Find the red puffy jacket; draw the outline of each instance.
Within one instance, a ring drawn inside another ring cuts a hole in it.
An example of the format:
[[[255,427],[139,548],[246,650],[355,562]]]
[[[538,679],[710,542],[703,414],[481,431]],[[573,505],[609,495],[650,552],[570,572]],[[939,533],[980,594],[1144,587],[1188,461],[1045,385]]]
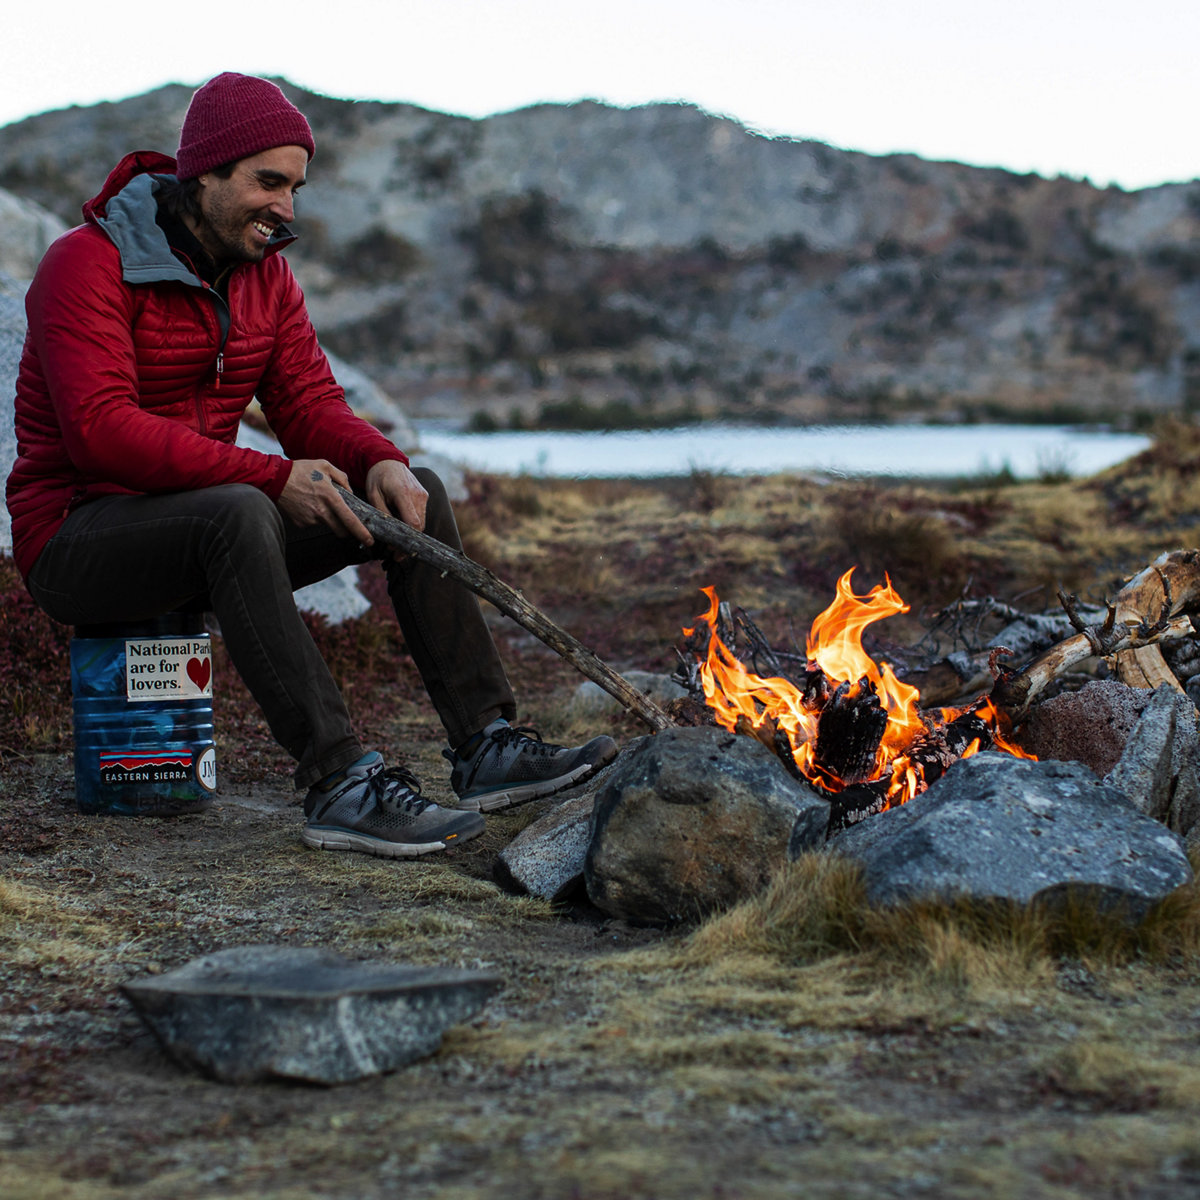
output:
[[[275,500],[288,480],[291,459],[326,458],[345,471],[357,488],[377,461],[407,459],[391,442],[349,409],[311,326],[300,289],[278,249],[293,238],[281,235],[260,262],[238,264],[227,281],[227,302],[176,259],[156,222],[155,174],[174,173],[174,160],[150,151],[129,155],[113,170],[99,195],[84,207],[85,224],[66,232],[48,249],[26,296],[28,331],[19,368],[15,412],[18,455],[6,486],[16,565],[26,576],[41,550],[74,507],[102,494],[172,492],[237,482],[253,484]],[[285,455],[266,454],[234,445],[240,418],[256,395]]]

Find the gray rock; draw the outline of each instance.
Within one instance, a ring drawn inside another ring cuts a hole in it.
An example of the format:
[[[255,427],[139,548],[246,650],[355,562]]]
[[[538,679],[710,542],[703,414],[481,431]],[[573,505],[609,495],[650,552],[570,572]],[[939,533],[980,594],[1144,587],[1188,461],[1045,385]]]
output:
[[[597,794],[585,867],[586,891],[594,904],[614,917],[658,923],[694,920],[757,893],[786,859],[789,839],[801,815],[809,822],[814,846],[823,840],[830,806],[788,774],[777,758],[758,741],[713,727],[675,728],[632,742],[614,764],[607,781]]]
[[[623,708],[620,702],[591,680],[585,680],[578,685],[570,703],[569,713],[578,720],[618,712]],[[622,673],[628,683],[660,705],[688,694],[686,689],[667,675],[637,670],[630,670]]]
[[[501,985],[500,977],[482,972],[355,962],[320,948],[246,946],[210,954],[167,974],[134,980],[121,989],[170,1055],[184,1065],[195,1067],[223,1082],[244,1083],[273,1078],[324,1084],[344,1083],[388,1071],[436,1052],[446,1029],[474,1014]]]
[[[0,187],[0,271],[25,282],[31,279],[42,257],[49,246],[68,227],[61,219],[31,200],[21,198]]]
[[[925,898],[1011,901],[1020,904],[1060,901],[1068,892],[1085,896],[1102,909],[1123,912],[1131,923],[1140,920],[1152,905],[1193,877],[1179,837],[1137,810],[1124,794],[1080,764],[1029,761],[990,751],[957,762],[935,786],[905,805],[867,819],[830,839],[829,850],[861,862],[871,903],[887,907]]]
[[[570,799],[554,807],[524,830],[498,854],[493,877],[506,889],[551,900],[563,900],[581,885],[590,835],[590,824],[595,798],[593,793]]]
[[[14,425],[16,377],[25,334],[24,287],[8,276],[0,274],[0,477],[6,479],[15,461],[17,449]],[[0,553],[12,554],[11,520],[6,506],[0,502]]]
[[[1120,789],[1140,811],[1162,823],[1185,838],[1189,845],[1200,844],[1200,753],[1196,709],[1190,697],[1165,685],[1155,691],[1128,737],[1122,756],[1104,780]]]
[[[375,425],[400,448],[406,450],[416,445],[416,434],[407,416],[398,404],[377,385],[365,372],[326,350],[326,355],[335,378],[344,390],[347,402],[354,412]]]

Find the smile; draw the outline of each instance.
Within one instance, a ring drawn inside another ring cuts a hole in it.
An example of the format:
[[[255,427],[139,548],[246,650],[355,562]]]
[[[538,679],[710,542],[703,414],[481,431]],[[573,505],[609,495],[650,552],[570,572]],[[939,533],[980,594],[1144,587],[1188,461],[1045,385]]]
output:
[[[274,227],[260,221],[256,220],[251,223],[254,229],[264,237],[269,239],[274,233]]]

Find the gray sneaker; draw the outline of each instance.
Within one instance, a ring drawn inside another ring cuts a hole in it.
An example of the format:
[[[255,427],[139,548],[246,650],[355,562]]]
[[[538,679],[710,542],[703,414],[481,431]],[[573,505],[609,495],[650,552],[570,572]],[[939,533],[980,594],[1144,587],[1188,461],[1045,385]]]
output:
[[[540,734],[530,727],[514,727],[499,719],[481,732],[479,745],[463,758],[450,748],[442,751],[452,766],[451,786],[459,798],[459,810],[492,811],[551,794],[584,780],[614,758],[619,749],[609,736],[600,736],[579,747],[566,747],[544,742]]]
[[[419,781],[409,771],[396,767],[385,770],[382,757],[373,751],[353,764],[331,784],[310,788],[305,800],[306,824],[302,832],[303,842],[317,849],[358,851],[382,857],[414,858],[464,842],[484,831],[485,821],[477,813],[443,809],[421,797]]]

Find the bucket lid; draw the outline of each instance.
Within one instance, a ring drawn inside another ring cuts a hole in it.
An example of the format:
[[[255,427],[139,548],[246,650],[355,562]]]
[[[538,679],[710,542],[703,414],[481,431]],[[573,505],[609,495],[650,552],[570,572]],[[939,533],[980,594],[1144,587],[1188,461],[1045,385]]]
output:
[[[137,620],[75,626],[74,636],[80,638],[129,638],[179,636],[198,636],[205,632],[204,613],[177,611]]]

